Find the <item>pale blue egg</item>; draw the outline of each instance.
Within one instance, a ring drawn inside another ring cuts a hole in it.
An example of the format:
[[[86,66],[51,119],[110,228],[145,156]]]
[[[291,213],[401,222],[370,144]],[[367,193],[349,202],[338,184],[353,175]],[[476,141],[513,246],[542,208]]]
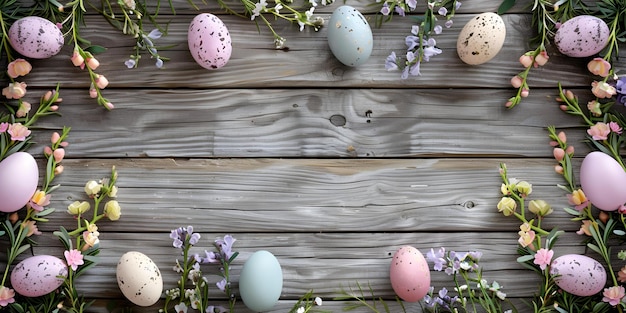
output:
[[[327,38],[329,46],[334,56],[343,64],[354,67],[365,63],[371,55],[373,47],[373,35],[369,24],[363,15],[356,8],[346,5],[337,8],[332,14],[330,19]]]
[[[245,305],[251,310],[257,312],[261,312],[269,310],[276,304],[282,292],[283,278],[281,266],[275,256],[268,251],[262,250],[252,254],[244,264],[240,274],[239,285],[239,289],[240,295]]]

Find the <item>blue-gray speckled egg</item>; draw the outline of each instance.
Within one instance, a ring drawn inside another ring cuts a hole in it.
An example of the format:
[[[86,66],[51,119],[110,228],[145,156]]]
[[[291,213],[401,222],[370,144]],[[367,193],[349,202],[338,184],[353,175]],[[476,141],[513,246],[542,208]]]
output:
[[[329,46],[334,56],[343,64],[354,67],[365,63],[371,55],[373,47],[373,35],[369,24],[363,15],[356,8],[346,5],[336,8],[332,15],[329,22],[327,38]]]

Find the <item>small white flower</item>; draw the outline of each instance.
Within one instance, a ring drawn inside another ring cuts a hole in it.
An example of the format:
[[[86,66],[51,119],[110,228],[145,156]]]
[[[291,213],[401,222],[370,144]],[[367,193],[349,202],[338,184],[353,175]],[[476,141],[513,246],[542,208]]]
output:
[[[316,7],[318,5],[316,0],[309,0],[309,3],[314,7]]]
[[[506,296],[506,293],[499,291],[498,292],[497,290],[496,295],[500,300],[505,300]]]
[[[323,305],[322,304],[322,299],[320,297],[316,297],[314,300],[315,304],[319,306]]]
[[[299,309],[298,307],[297,313],[304,313],[305,312],[305,308],[304,307],[300,307]]]

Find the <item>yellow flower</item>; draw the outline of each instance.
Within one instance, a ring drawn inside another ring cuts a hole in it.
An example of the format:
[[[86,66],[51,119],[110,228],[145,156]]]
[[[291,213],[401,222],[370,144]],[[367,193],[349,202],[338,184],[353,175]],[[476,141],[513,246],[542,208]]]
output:
[[[544,216],[548,215],[553,212],[553,210],[549,204],[546,201],[542,200],[531,200],[529,204],[529,211],[541,217]]]
[[[72,215],[77,215],[82,214],[86,212],[90,209],[90,205],[88,202],[84,201],[83,202],[75,201],[68,206],[68,208],[67,212]]]
[[[97,182],[93,180],[87,182],[84,188],[85,193],[89,196],[91,197],[95,197],[100,191],[102,187],[102,185]]]
[[[517,191],[523,196],[527,196],[531,194],[532,192],[532,185],[529,183],[525,181],[520,181],[516,186]]]
[[[112,186],[111,190],[109,191],[109,195],[107,195],[111,198],[116,198],[118,190],[118,187],[116,186]]]
[[[497,205],[498,211],[503,213],[506,217],[511,215],[515,212],[517,204],[515,200],[509,197],[502,197],[498,204]]]
[[[106,203],[104,207],[104,213],[111,221],[115,221],[119,219],[121,214],[121,208],[119,204],[116,200],[111,200]]]

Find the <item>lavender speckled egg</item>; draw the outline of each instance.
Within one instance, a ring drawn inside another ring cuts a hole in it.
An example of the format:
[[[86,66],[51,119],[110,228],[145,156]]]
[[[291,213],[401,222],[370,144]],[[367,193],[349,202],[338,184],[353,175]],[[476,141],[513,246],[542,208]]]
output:
[[[608,26],[603,20],[594,16],[586,15],[579,15],[563,23],[556,32],[554,39],[555,44],[560,52],[571,57],[587,57],[592,56],[600,52],[607,44],[610,33]]]
[[[217,69],[225,66],[231,56],[232,50],[232,40],[226,25],[215,15],[208,13],[203,13],[196,16],[190,24],[188,31],[188,44],[190,52],[197,63],[207,69]]]
[[[327,39],[330,49],[333,54],[339,61],[345,65],[354,67],[365,63],[371,55],[373,48],[373,35],[370,27],[364,16],[355,8],[347,5],[343,5],[334,10],[330,18]]]
[[[421,252],[412,246],[402,246],[393,256],[390,267],[390,279],[392,287],[396,294],[402,299],[409,302],[416,302],[422,299],[429,291],[431,279],[428,264]]]
[[[27,204],[37,189],[39,172],[37,163],[33,157],[27,152],[17,152],[10,155],[0,162],[0,211],[9,213],[17,211]]]
[[[499,15],[491,12],[487,12],[478,15],[467,22],[459,34],[457,41],[457,53],[460,59],[467,64],[474,65],[484,64],[494,58],[500,51],[504,43],[506,36],[506,30],[505,23]]]
[[[550,274],[554,276],[554,281],[559,287],[565,291],[578,296],[590,296],[602,291],[605,286],[607,276],[604,267],[597,261],[587,256],[575,254],[567,254],[554,259],[551,264],[550,270]]]
[[[140,252],[134,251],[130,251],[121,256],[117,265],[116,274],[118,285],[124,296],[133,303],[139,306],[150,306],[156,303],[160,298],[163,288],[163,280],[159,269],[155,263],[147,256]]]
[[[44,59],[52,57],[60,52],[64,44],[64,38],[62,33],[56,25],[47,19],[35,16],[28,16],[15,21],[10,28],[8,35],[11,46],[19,53],[26,57],[37,59]]]
[[[62,260],[54,256],[46,255],[37,255],[25,259],[16,265],[11,274],[11,285],[16,292],[27,297],[37,297],[45,295],[55,290],[61,286],[68,274],[68,268]]]

